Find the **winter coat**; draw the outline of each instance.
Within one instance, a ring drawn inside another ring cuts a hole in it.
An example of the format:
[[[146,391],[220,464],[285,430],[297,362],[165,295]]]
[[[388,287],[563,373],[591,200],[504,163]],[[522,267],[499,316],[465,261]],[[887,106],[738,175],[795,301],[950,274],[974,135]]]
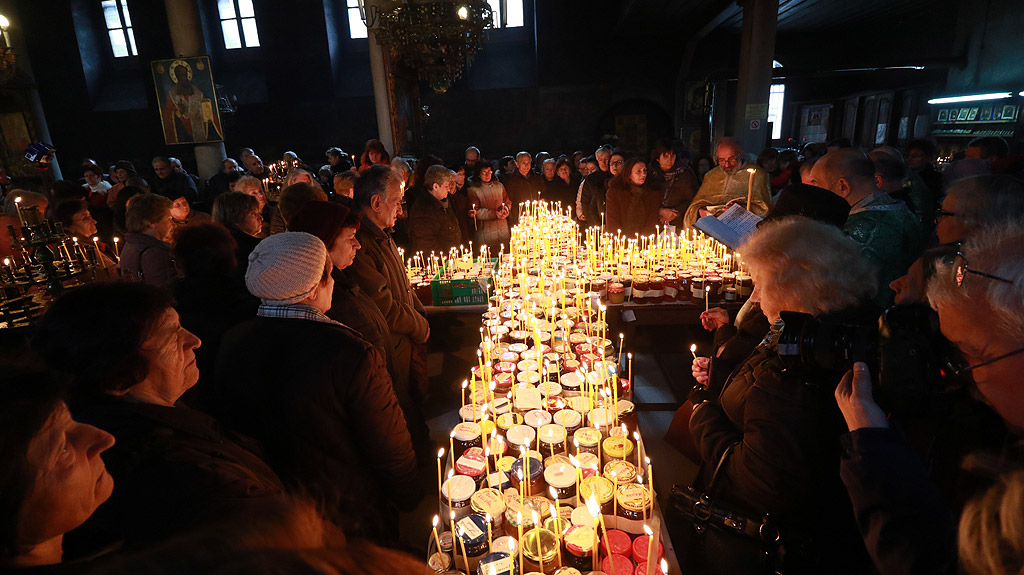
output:
[[[445,254],[453,247],[457,247],[461,242],[461,230],[457,216],[450,201],[446,202],[447,206],[430,193],[420,195],[410,212],[409,225],[409,233],[413,252],[422,252],[426,255],[436,252],[440,254]]]
[[[248,266],[248,256],[262,240],[262,238],[257,238],[246,233],[231,224],[227,228],[237,245],[235,252],[236,261],[235,278],[244,288],[245,284],[245,276]]]
[[[525,177],[517,170],[504,177],[501,182],[504,186],[512,205],[509,220],[510,228],[518,224],[519,212],[519,204],[542,199],[542,193],[545,188],[545,183],[542,175],[531,172]]]
[[[510,243],[510,233],[509,218],[499,219],[497,213],[503,205],[511,210],[512,203],[502,184],[492,178],[490,182],[473,182],[469,190],[470,203],[477,206],[477,229],[475,233],[476,242],[480,245],[487,245],[491,247],[492,254],[496,254],[502,243],[507,247]]]
[[[645,186],[637,186],[616,178],[611,180],[607,194],[606,215],[606,230],[621,230],[624,236],[631,237],[637,234],[644,236],[656,233],[656,227],[659,223],[659,211],[661,203],[661,198],[657,192]]]
[[[661,170],[659,164],[655,161],[648,166],[648,174],[646,185],[661,195],[661,207],[676,210],[679,215],[669,223],[681,228],[686,211],[696,194],[700,184],[690,168],[684,167],[678,162],[667,172]]]
[[[842,373],[810,376],[797,369],[785,369],[777,354],[773,337],[766,342],[762,343],[730,377],[717,399],[702,403],[691,415],[690,428],[702,459],[702,476],[707,479],[729,446],[737,444],[718,477],[718,503],[750,518],[759,518],[767,513],[773,516],[787,546],[789,564],[786,573],[864,573],[869,561],[853,517],[849,498],[837,474],[840,452],[839,437],[846,428],[832,393]]]
[[[125,243],[121,253],[120,263],[123,277],[150,285],[161,287],[168,287],[177,279],[178,275],[172,255],[170,245],[147,234],[128,232],[125,237]]]
[[[372,345],[383,357],[389,372],[394,377],[393,343],[388,323],[375,303],[364,293],[356,282],[346,271],[335,268],[332,272],[335,281],[332,304],[326,315],[330,318],[356,330],[364,340]]]
[[[306,319],[257,317],[233,328],[225,335],[217,365],[217,410],[227,424],[262,441],[268,462],[287,484],[304,491],[320,502],[328,515],[349,534],[380,535],[389,531],[387,525],[394,516],[387,512],[389,502],[407,511],[418,499],[416,468],[409,435],[380,354],[348,327]],[[253,356],[270,345],[274,352]]]
[[[566,208],[575,206],[576,193],[578,189],[579,182],[571,177],[569,183],[565,182],[562,178],[557,176],[554,179],[545,183],[546,185],[543,197],[544,200],[553,203],[561,203],[563,212]]]
[[[76,421],[96,426],[113,434],[117,442],[101,456],[116,485],[111,498],[97,509],[87,522],[65,538],[65,546],[87,551],[120,538],[131,547],[149,545],[205,524],[238,515],[244,521],[247,513],[259,511],[263,506],[278,503],[284,498],[284,487],[280,479],[262,459],[253,440],[227,431],[208,414],[182,406],[170,407],[139,402],[126,397],[106,396],[73,405],[73,415]]]
[[[601,213],[605,211],[605,205],[608,181],[612,178],[611,173],[598,170],[588,175],[582,182],[577,201],[578,206],[577,213],[582,212],[587,226],[601,226]]]

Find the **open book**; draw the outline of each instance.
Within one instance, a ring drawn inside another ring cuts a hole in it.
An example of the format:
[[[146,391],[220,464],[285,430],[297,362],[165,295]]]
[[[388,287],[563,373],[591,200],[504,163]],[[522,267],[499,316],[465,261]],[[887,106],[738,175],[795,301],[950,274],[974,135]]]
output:
[[[698,219],[695,223],[695,227],[721,242],[730,248],[735,250],[755,231],[757,225],[763,218],[747,210],[738,203],[733,205],[718,216],[705,216]]]

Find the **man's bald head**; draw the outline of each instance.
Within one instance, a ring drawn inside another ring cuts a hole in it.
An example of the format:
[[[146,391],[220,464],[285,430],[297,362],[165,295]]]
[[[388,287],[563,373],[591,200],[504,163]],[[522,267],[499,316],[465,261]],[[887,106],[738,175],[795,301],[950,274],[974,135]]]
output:
[[[875,171],[873,162],[862,152],[853,148],[842,148],[824,155],[814,166],[812,170],[812,177],[814,185],[828,189],[846,200],[851,206],[873,193],[876,189],[874,177]]]
[[[735,173],[742,163],[741,155],[742,151],[739,141],[733,138],[726,137],[721,139],[716,146],[716,162],[726,173],[731,174]]]

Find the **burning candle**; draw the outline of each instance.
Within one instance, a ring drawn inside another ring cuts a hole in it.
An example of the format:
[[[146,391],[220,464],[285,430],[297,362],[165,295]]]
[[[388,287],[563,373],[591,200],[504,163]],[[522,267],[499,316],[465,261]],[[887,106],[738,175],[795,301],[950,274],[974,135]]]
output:
[[[437,549],[438,555],[442,554],[441,553],[441,546],[437,529],[439,522],[439,516],[435,515],[432,520],[432,529],[433,535]]]
[[[697,359],[697,357],[695,351],[697,346],[695,345],[697,344],[691,344],[690,349],[692,355],[695,360]]]
[[[19,196],[14,199],[14,201],[19,221],[20,225],[23,227],[26,225],[20,208],[20,204],[22,201],[22,197]]]
[[[754,175],[756,171],[754,168],[748,168],[747,170],[749,174],[748,187],[748,193],[746,203],[746,208],[749,212],[751,206],[753,187],[754,179]]]

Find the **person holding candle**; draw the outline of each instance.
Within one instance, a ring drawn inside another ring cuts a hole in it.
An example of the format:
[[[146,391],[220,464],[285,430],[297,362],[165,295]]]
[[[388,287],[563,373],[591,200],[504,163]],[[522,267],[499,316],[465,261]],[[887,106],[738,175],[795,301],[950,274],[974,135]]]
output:
[[[606,208],[608,230],[621,230],[622,234],[628,237],[638,234],[642,236],[654,234],[659,223],[661,198],[657,192],[649,186],[645,186],[647,178],[647,167],[641,159],[635,157],[626,160],[618,174],[609,181]]]
[[[73,236],[81,238],[91,238],[96,237],[97,231],[96,221],[91,215],[88,204],[84,200],[78,199],[65,199],[54,205],[52,212],[52,219],[62,224],[67,234]],[[99,267],[104,269],[117,267],[113,250],[109,245],[98,240],[93,243],[93,247],[97,250]],[[60,253],[55,249],[54,253],[60,260]]]
[[[741,250],[754,278],[755,289],[752,298],[760,302],[764,315],[777,325],[733,373],[716,396],[697,405],[688,423],[701,459],[701,477],[708,480],[728,449],[732,449],[716,478],[717,503],[757,522],[767,513],[776,518],[783,540],[800,541],[798,548],[787,548],[787,573],[791,564],[820,573],[863,573],[867,556],[852,515],[852,507],[838,474],[842,420],[832,396],[839,374],[783,367],[776,348],[781,311],[808,313],[825,321],[870,321],[879,313],[869,302],[877,288],[874,268],[859,255],[859,246],[833,226],[801,217],[788,217],[764,226],[752,235]]]
[[[475,174],[468,186],[469,202],[476,206],[475,213],[477,228],[474,235],[477,245],[487,246],[492,253],[497,253],[502,244],[509,244],[510,238],[509,214],[511,213],[512,203],[505,189],[504,185],[493,176],[493,166],[486,162],[478,162],[475,167]]]
[[[715,207],[720,209],[731,202],[738,201],[745,207],[748,194],[751,199],[751,211],[759,216],[767,214],[772,205],[768,175],[765,171],[743,163],[743,152],[738,141],[732,138],[722,138],[716,147],[717,166],[706,174],[696,196],[691,203],[683,219],[683,225],[687,228],[692,228],[699,217],[709,215],[709,208]],[[748,173],[747,168],[755,169]]]

